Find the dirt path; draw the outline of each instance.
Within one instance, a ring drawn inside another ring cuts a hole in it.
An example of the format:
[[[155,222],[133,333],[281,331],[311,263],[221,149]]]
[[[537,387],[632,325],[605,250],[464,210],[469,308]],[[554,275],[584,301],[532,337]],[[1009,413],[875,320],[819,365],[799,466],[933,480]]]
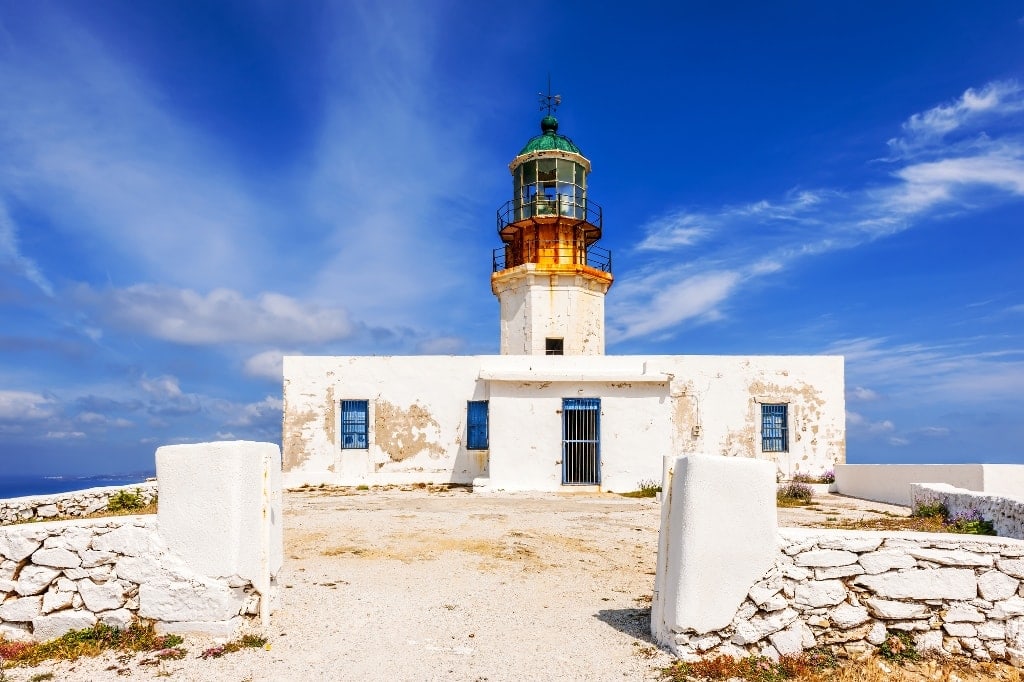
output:
[[[59,680],[149,679],[258,681],[367,680],[653,680],[671,658],[651,643],[648,631],[660,510],[657,501],[616,496],[480,495],[458,489],[445,492],[343,489],[290,492],[285,495],[285,564],[282,575],[284,605],[266,634],[271,650],[246,650],[214,660],[200,660],[197,655],[213,643],[189,637],[187,659],[143,667],[139,657],[119,662],[111,653],[98,659],[11,670],[7,679],[19,682],[49,671]],[[780,524],[809,525],[816,519],[887,506],[825,497],[819,511],[780,510]]]

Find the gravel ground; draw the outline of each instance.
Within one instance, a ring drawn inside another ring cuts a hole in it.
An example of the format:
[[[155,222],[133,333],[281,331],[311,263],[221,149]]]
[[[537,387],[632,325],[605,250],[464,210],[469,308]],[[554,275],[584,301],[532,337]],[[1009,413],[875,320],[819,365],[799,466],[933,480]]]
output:
[[[473,494],[467,491],[313,489],[285,494],[285,552],[283,604],[265,633],[271,649],[248,649],[216,659],[201,660],[198,655],[215,642],[192,637],[186,639],[187,658],[146,665],[146,654],[119,659],[115,655],[8,670],[7,680],[22,682],[49,672],[54,680],[156,679],[229,681],[286,680],[654,680],[672,658],[651,643],[648,630],[660,507],[654,499],[630,499],[612,495]],[[827,517],[859,518],[873,514],[907,514],[905,509],[828,495],[816,510],[780,509],[780,525],[813,525]]]

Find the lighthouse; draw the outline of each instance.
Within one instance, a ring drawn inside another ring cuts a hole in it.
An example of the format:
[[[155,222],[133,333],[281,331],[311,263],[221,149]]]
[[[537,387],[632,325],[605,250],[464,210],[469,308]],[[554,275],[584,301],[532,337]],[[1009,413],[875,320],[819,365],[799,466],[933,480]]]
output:
[[[604,298],[613,281],[610,252],[596,244],[602,235],[602,208],[588,197],[587,181],[592,165],[570,138],[559,133],[559,123],[552,113],[560,98],[546,95],[548,113],[540,122],[541,134],[530,139],[509,165],[513,181],[513,197],[497,210],[497,230],[503,245],[493,251],[491,286],[500,303],[500,354],[505,355],[603,355],[605,351]]]

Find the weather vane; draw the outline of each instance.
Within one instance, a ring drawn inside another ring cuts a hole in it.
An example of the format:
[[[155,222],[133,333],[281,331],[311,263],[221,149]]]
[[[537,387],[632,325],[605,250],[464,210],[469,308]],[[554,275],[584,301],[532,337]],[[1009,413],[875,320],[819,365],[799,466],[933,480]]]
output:
[[[561,94],[551,94],[551,79],[549,73],[548,78],[548,91],[546,95],[542,92],[538,94],[540,105],[540,110],[547,110],[547,115],[550,116],[556,111],[561,102]]]

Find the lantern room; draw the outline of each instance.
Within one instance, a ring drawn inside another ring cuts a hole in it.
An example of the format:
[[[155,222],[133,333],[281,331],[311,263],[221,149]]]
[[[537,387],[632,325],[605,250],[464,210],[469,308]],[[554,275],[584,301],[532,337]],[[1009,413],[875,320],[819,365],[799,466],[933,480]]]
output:
[[[596,244],[602,235],[603,209],[588,197],[588,177],[592,166],[572,140],[558,132],[558,121],[550,112],[541,121],[541,133],[530,139],[509,165],[513,180],[512,199],[497,210],[497,231],[503,245],[492,252],[492,290],[500,300],[502,325],[501,346],[502,354],[604,354],[604,296],[612,282],[610,251]]]

